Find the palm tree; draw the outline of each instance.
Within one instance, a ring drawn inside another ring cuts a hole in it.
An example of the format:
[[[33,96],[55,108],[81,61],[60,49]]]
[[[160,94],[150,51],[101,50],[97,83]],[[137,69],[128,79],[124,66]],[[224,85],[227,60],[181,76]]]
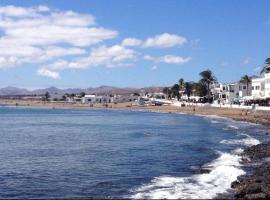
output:
[[[178,84],[174,84],[172,88],[171,89],[172,95],[175,97],[177,97],[178,101],[180,97],[179,92],[179,85]]]
[[[267,58],[265,61],[265,62],[266,67],[265,65],[261,71],[261,74],[266,73],[270,73],[270,58]]]
[[[184,80],[185,79],[181,78],[179,80],[179,86],[180,90],[183,90],[184,86]]]
[[[192,84],[190,82],[186,82],[185,85],[185,94],[186,94],[188,98],[188,102],[190,97],[190,96],[192,92]]]
[[[210,85],[217,82],[217,80],[215,76],[214,75],[211,70],[207,69],[209,70],[202,71],[199,75],[201,76],[201,80],[200,81],[201,83],[206,85],[207,87],[207,94],[208,102],[210,102]]]
[[[181,99],[182,94],[183,94],[185,86],[184,88],[184,86],[185,82],[184,84],[184,79],[182,78],[180,78],[178,82],[179,84],[179,94]]]
[[[248,75],[243,75],[245,76],[241,77],[240,83],[246,84],[247,94],[247,96],[249,96],[248,91],[249,84],[250,84],[252,80],[251,79]]]

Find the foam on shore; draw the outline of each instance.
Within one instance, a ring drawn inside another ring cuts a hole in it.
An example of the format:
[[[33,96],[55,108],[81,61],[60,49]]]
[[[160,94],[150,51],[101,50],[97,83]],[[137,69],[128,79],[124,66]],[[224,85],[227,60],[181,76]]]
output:
[[[238,147],[229,153],[225,152],[218,152],[219,156],[218,158],[202,167],[211,171],[209,173],[197,174],[186,177],[182,177],[162,176],[154,178],[150,183],[141,186],[132,191],[131,198],[138,199],[209,199],[216,198],[220,195],[224,194],[227,192],[231,191],[231,183],[237,180],[237,177],[246,173],[241,167],[241,154],[243,150],[240,146],[250,146],[259,144],[260,141],[246,134],[240,132],[241,129],[247,126],[247,122],[241,123],[237,122],[237,124],[232,120],[223,117],[215,116],[203,116],[209,118],[210,118],[212,123],[223,123],[228,128],[236,130],[238,135],[242,137],[241,139],[223,140],[219,143],[230,145],[237,145]],[[249,125],[253,125],[253,123],[248,123]]]
[[[236,180],[238,176],[245,174],[245,172],[240,168],[241,166],[240,162],[241,158],[239,155],[232,154],[219,152],[220,155],[217,159],[206,165],[204,167],[211,170],[209,174],[204,174],[194,175],[190,177],[179,177],[163,176],[155,178],[148,184],[142,186],[133,191],[131,198],[140,199],[144,198],[151,199],[178,199],[176,198],[185,199],[207,199],[214,198],[230,189],[232,182]]]
[[[242,145],[249,146],[247,147],[255,145],[260,144],[260,141],[250,136],[246,135],[246,138],[242,139],[227,140],[223,140],[219,143],[227,144]]]

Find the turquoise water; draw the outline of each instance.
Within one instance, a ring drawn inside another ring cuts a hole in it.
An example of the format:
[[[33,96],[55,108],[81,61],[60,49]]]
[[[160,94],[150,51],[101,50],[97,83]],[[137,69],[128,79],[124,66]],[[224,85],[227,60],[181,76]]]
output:
[[[246,123],[237,122],[223,118],[195,116],[180,114],[166,114],[162,113],[106,110],[39,109],[0,107],[0,198],[82,198],[86,197],[127,198],[212,198],[229,191],[230,182],[234,180],[237,176],[245,173],[239,161],[239,154],[243,148],[270,139],[265,136],[266,129],[262,126]],[[200,168],[209,169],[209,173],[200,173]]]

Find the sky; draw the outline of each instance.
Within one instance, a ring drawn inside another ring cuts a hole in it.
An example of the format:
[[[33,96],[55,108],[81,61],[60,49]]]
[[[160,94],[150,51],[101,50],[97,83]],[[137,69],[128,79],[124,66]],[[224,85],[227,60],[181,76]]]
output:
[[[245,0],[228,0],[224,1],[208,0],[201,1],[197,0],[119,0],[115,1],[97,0],[51,0],[47,1],[31,0],[1,0],[0,5],[0,87],[11,86],[33,89],[54,86],[61,88],[83,88],[104,85],[123,87],[171,86],[181,78],[187,81],[198,81],[200,71],[211,69],[220,82],[229,82],[238,81],[242,75],[258,75],[260,70],[270,52],[270,2],[266,0],[255,1]]]

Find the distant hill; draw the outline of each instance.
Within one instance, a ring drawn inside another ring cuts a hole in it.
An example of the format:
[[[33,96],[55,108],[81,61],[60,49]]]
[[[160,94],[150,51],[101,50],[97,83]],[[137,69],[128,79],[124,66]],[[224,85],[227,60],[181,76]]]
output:
[[[14,87],[3,87],[5,88],[0,88],[0,95],[28,95],[32,93],[30,91],[26,89],[22,89]]]
[[[37,89],[32,91],[22,88],[12,87],[8,87],[0,88],[0,94],[1,96],[10,95],[40,95],[45,94],[47,91],[51,94],[78,94],[82,92],[83,92],[87,94],[96,94],[100,95],[109,94],[126,94],[139,93],[144,92],[142,93],[149,92],[161,92],[163,88],[164,87],[155,87],[135,88],[122,88],[110,86],[104,86],[104,85],[99,87],[93,88],[91,87],[83,89],[79,88],[75,88],[61,89],[55,87],[51,87],[43,89]]]

